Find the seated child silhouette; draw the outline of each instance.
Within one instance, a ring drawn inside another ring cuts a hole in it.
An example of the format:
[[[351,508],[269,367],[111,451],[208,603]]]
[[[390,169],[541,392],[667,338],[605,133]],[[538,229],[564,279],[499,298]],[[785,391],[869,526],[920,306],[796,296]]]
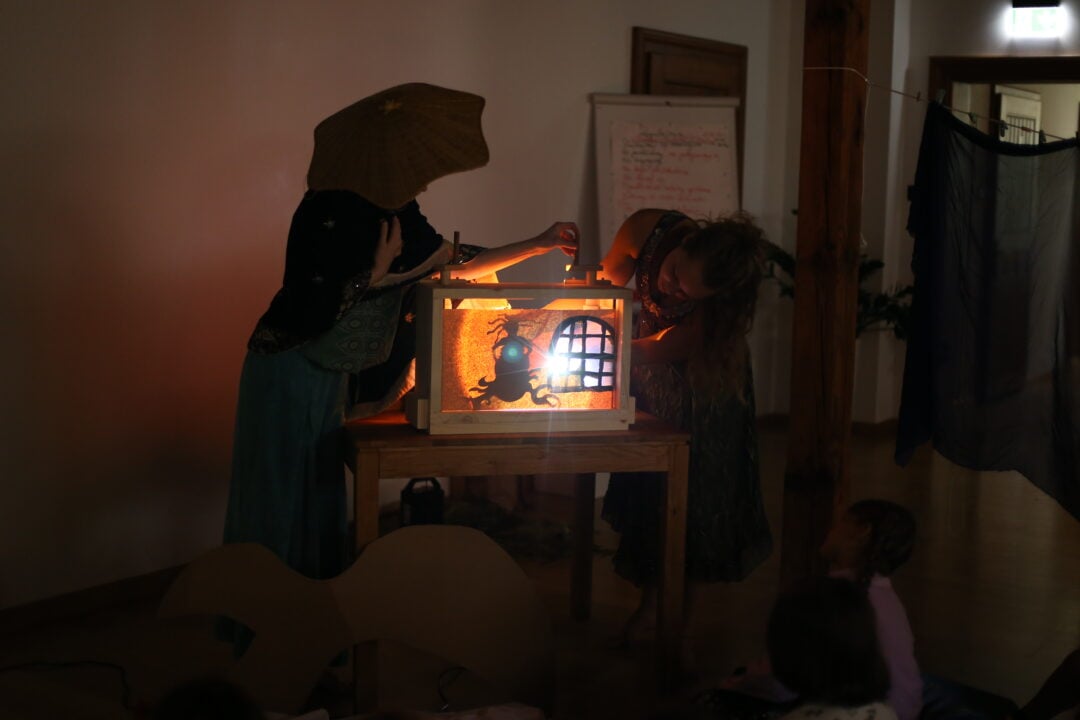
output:
[[[864,589],[849,579],[837,577],[815,577],[798,583],[779,597],[770,616],[768,628],[768,654],[777,679],[800,697],[801,703],[784,715],[782,720],[896,720],[896,715],[884,701],[889,688],[889,674],[878,643],[874,610]]]
[[[906,612],[889,579],[891,575],[909,559],[914,545],[916,522],[910,511],[892,501],[869,499],[854,503],[835,521],[820,550],[829,567],[829,577],[847,579],[864,590],[874,613],[876,635],[889,676],[888,704],[900,720],[916,720],[922,708],[922,681],[914,653],[914,640]],[[719,691],[711,691],[701,699],[719,714],[731,717],[767,717],[780,715],[800,698],[793,688],[787,687],[775,674],[769,660],[760,660],[722,681]]]

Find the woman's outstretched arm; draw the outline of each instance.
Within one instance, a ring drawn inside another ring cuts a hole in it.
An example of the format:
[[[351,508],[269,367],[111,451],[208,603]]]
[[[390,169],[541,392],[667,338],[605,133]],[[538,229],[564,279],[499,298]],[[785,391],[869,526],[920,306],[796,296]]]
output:
[[[571,222],[556,222],[541,234],[529,239],[485,250],[466,263],[451,266],[452,277],[456,279],[476,280],[518,263],[528,258],[545,254],[553,250],[559,249],[569,256],[573,256],[577,250],[580,236],[580,232],[576,224]]]

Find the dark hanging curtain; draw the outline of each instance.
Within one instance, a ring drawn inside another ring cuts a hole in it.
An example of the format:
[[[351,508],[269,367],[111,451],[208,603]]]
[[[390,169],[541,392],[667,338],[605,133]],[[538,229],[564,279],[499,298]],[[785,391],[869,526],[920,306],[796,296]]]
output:
[[[1080,520],[1080,202],[1080,153],[1076,139],[1038,145],[1020,145],[1001,142],[965,124],[939,104],[928,107],[907,228],[914,238],[913,270],[915,277],[912,330],[908,343],[896,452],[897,463],[906,464],[917,446],[928,441],[946,458],[969,469],[994,471],[1017,470]]]

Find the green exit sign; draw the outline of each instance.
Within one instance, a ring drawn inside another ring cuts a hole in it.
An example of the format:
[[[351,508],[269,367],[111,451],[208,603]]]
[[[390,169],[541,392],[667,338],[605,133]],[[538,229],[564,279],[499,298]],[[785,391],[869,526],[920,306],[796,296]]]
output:
[[[1053,38],[1061,36],[1065,29],[1065,15],[1061,7],[1017,8],[1011,10],[1010,34],[1014,37],[1026,38]]]

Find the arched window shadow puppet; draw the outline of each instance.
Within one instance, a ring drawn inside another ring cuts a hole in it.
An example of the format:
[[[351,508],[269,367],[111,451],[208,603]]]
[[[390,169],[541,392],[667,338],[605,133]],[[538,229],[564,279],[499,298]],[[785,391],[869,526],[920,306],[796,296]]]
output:
[[[612,325],[597,317],[584,315],[567,318],[553,332],[548,356],[560,359],[555,371],[549,370],[548,383],[553,393],[583,392],[606,392],[615,390],[617,351],[617,335]]]

